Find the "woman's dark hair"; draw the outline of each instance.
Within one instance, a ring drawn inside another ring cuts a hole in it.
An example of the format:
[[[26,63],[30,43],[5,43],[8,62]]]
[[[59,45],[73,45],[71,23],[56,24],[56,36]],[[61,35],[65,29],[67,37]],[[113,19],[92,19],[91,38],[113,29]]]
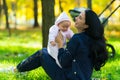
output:
[[[108,58],[106,47],[106,45],[104,35],[104,27],[102,26],[100,21],[96,13],[91,10],[85,10],[85,20],[86,22],[85,23],[89,26],[86,30],[85,33],[90,37],[91,37],[94,42],[94,44],[92,44],[91,51],[92,49],[90,56],[91,56],[93,61],[93,65],[96,71],[97,69],[97,71],[101,69],[100,68],[104,65]]]

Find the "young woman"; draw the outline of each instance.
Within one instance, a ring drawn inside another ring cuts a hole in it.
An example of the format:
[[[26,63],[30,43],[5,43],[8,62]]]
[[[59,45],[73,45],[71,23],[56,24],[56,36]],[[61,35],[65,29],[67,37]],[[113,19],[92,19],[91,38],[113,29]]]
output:
[[[93,69],[98,70],[104,65],[107,59],[106,42],[105,44],[104,33],[104,28],[102,27],[97,15],[96,14],[94,11],[90,10],[86,10],[82,12],[81,12],[79,16],[77,18],[76,16],[75,26],[78,31],[79,32],[73,35],[73,36],[68,43],[66,48],[63,48],[62,36],[60,32],[59,31],[59,35],[56,37],[56,41],[58,44],[59,49],[58,54],[58,58],[60,65],[61,63],[62,68],[61,68],[57,65],[55,61],[48,53],[47,49],[46,48],[42,48],[44,49],[38,51],[29,57],[25,60],[18,64],[16,68],[18,72],[23,72],[32,70],[38,67],[42,66],[43,68],[46,72],[51,78],[53,80],[90,80],[92,75]]]

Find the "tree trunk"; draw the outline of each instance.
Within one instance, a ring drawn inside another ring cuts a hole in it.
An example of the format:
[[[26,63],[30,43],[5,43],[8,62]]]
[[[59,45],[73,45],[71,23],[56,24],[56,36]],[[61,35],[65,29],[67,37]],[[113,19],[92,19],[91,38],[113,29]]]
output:
[[[87,0],[87,7],[90,9],[92,9],[92,0]]]
[[[43,41],[42,45],[43,47],[47,47],[48,39],[49,28],[54,24],[55,19],[54,12],[54,8],[55,0],[41,0],[42,4],[42,34],[43,40],[41,41]]]
[[[62,1],[60,0],[59,1],[60,12],[63,12],[62,3]]]
[[[3,0],[3,5],[6,18],[6,27],[8,30],[9,36],[11,36],[11,33],[8,21],[8,9],[6,4],[6,0]]]
[[[37,0],[34,0],[34,27],[33,25],[34,28],[39,27],[38,20],[38,16],[37,18],[38,14],[38,11]]]
[[[12,7],[13,15],[14,19],[14,23],[15,29],[17,29],[16,16],[17,6],[17,2],[18,1],[14,2],[11,3]]]
[[[0,1],[0,18],[1,16],[2,8],[2,4],[1,0]]]
[[[2,4],[1,0],[0,1],[0,23],[1,25],[1,21],[2,9]]]

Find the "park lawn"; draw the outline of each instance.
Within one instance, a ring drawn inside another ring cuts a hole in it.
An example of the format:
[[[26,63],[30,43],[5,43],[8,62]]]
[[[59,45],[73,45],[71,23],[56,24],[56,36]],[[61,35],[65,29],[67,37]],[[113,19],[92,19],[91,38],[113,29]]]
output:
[[[6,68],[11,66],[15,66],[22,60],[31,55],[37,50],[41,49],[42,47],[42,41],[41,30],[37,28],[36,29],[20,30],[12,30],[12,36],[10,37],[7,36],[7,30],[0,30],[0,68]],[[111,36],[113,37],[109,37],[108,42],[108,43],[113,44],[116,50],[116,54],[114,58],[109,59],[105,66],[103,67],[102,67],[101,71],[94,71],[92,78],[96,78],[98,80],[120,80],[120,61],[119,56],[120,58],[120,52],[119,48],[120,46],[119,37]],[[41,67],[34,70],[28,72],[22,73],[16,73],[8,72],[0,73],[0,80],[50,80],[50,79],[42,68],[43,67]]]

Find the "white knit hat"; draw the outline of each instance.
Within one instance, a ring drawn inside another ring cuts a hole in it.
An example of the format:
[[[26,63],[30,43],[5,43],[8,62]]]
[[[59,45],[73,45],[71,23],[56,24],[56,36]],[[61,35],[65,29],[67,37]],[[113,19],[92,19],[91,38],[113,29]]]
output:
[[[64,12],[62,12],[55,22],[55,25],[57,25],[61,22],[66,20],[69,21],[70,21],[70,19],[66,13]]]

